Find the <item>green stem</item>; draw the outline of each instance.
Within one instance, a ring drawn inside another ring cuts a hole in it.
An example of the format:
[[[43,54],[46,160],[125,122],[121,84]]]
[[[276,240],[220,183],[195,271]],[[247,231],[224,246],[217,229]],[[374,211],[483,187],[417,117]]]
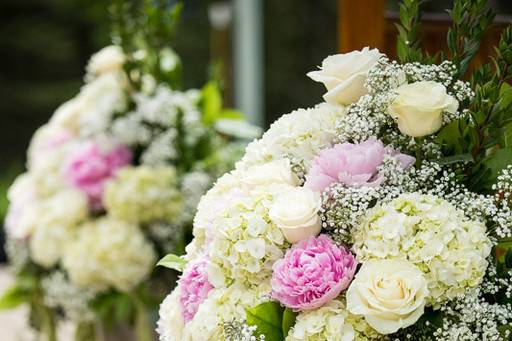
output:
[[[153,341],[154,337],[153,329],[149,318],[149,314],[147,310],[145,305],[138,295],[136,293],[132,296],[134,301],[136,310],[135,323],[135,332],[137,341]]]
[[[56,330],[56,325],[55,316],[52,310],[45,305],[41,304],[39,307],[41,314],[42,319],[40,339],[42,341],[57,341]]]
[[[90,322],[81,322],[77,324],[75,332],[75,341],[87,341],[96,340],[97,336],[97,332],[95,323]]]
[[[421,138],[415,138],[416,147],[415,150],[416,163],[415,164],[416,168],[420,168],[422,164],[423,159],[423,155],[421,147],[422,141],[423,143],[423,138],[419,137]]]

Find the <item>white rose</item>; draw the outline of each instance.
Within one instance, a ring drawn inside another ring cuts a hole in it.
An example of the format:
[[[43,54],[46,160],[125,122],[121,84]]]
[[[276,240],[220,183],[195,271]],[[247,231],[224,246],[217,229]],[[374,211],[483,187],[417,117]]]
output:
[[[389,108],[390,115],[397,121],[399,130],[404,134],[414,137],[420,137],[432,134],[438,131],[441,127],[443,123],[443,112],[455,113],[458,108],[458,103],[455,98],[447,94],[446,89],[442,84],[431,81],[422,81],[403,85],[396,89],[397,96],[391,104]]]
[[[318,213],[321,206],[321,197],[319,193],[303,187],[295,187],[289,189],[278,196],[272,205],[269,211],[270,218],[282,231],[286,239],[291,243],[295,243],[299,241],[318,234],[321,229],[321,221]]]
[[[315,81],[323,83],[328,91],[323,97],[327,103],[347,105],[357,101],[359,98],[367,93],[364,84],[367,78],[368,71],[376,64],[379,59],[383,55],[376,49],[370,50],[367,46],[360,51],[353,51],[349,53],[333,55],[326,58],[322,63],[320,70],[310,72],[306,75]]]
[[[285,159],[278,160],[269,162],[251,167],[241,175],[241,182],[251,189],[255,189],[260,186],[281,185],[298,186],[298,178],[293,172],[289,160]]]
[[[89,75],[89,77],[94,77],[109,72],[117,72],[121,70],[125,61],[125,57],[121,47],[113,45],[103,48],[92,56],[87,66],[87,72]]]
[[[378,332],[382,334],[390,334],[414,324],[423,314],[428,294],[427,283],[422,272],[410,262],[401,260],[372,260],[364,263],[347,291],[347,308],[353,315],[363,315],[367,323]]]

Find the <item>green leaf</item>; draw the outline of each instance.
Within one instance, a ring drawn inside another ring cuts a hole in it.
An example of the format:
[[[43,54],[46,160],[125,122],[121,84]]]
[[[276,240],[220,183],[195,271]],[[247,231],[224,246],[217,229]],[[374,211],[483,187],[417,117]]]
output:
[[[219,119],[236,119],[241,120],[245,118],[244,114],[240,111],[233,109],[225,109],[221,111],[219,115]]]
[[[285,308],[282,319],[282,329],[284,338],[286,338],[289,332],[289,331],[295,324],[297,313],[296,313],[292,310],[288,308]]]
[[[505,169],[508,165],[512,164],[512,147],[508,147],[497,150],[497,152],[490,156],[486,158],[483,162],[484,169],[486,170],[486,174],[479,182],[478,187],[484,190],[488,190],[488,191],[492,189],[492,185],[496,183],[498,177],[503,169]]]
[[[29,302],[31,297],[31,294],[22,288],[18,286],[14,286],[5,291],[4,295],[0,299],[0,310],[11,309],[16,307],[22,304]]]
[[[512,86],[507,83],[503,83],[500,89],[500,94],[499,92],[500,100],[500,106],[503,110],[504,109],[508,108],[512,103]]]
[[[201,101],[203,117],[203,122],[206,124],[213,124],[219,117],[222,111],[222,98],[220,90],[217,81],[210,81],[203,87]]]
[[[6,290],[0,298],[0,310],[7,309],[11,309],[24,303],[30,302],[37,287],[37,281],[34,277],[30,276],[21,276],[16,279],[16,282],[14,286]]]
[[[172,254],[168,254],[163,258],[155,265],[160,266],[161,266],[172,269],[182,272],[185,267],[187,263],[188,262],[184,259],[176,255]]]
[[[469,153],[465,153],[463,154],[459,154],[441,158],[434,160],[436,162],[442,165],[452,164],[462,162],[472,162],[473,158],[471,154]]]
[[[266,302],[252,308],[246,309],[246,320],[248,325],[257,327],[256,332],[258,334],[264,335],[266,341],[280,341],[284,339],[283,330],[283,308],[276,302]]]

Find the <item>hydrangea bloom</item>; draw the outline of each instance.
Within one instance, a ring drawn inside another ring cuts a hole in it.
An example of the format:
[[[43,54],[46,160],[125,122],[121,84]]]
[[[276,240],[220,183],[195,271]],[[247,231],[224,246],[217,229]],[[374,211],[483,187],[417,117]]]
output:
[[[255,306],[268,300],[267,294],[270,289],[267,284],[263,282],[258,286],[250,289],[240,284],[236,283],[227,287],[213,289],[209,294],[207,299],[200,305],[194,319],[187,323],[185,332],[182,340],[223,340],[225,335],[224,325],[235,321],[239,321],[245,317],[246,313],[246,308]]]
[[[250,165],[254,164],[282,158],[286,156],[304,161],[307,166],[321,150],[332,146],[335,136],[335,124],[338,119],[344,116],[346,111],[345,107],[331,105],[326,103],[322,103],[313,108],[296,110],[289,114],[284,115],[271,125],[270,129],[265,133],[261,139],[253,142],[246,148],[246,154],[242,160],[241,165]]]
[[[206,256],[191,263],[183,273],[179,281],[179,284],[181,289],[180,302],[184,321],[188,322],[192,320],[197,311],[199,306],[206,298],[213,287],[208,280],[207,270],[208,260]]]
[[[279,260],[274,264],[272,282],[272,297],[291,309],[303,310],[314,309],[323,305],[338,296],[340,292],[348,287],[354,275],[357,264],[353,255],[345,248],[336,246],[327,236],[321,235],[317,237],[311,237],[296,244],[287,252],[284,258]]]
[[[72,189],[66,189],[44,200],[40,200],[32,204],[26,209],[19,222],[24,229],[31,232],[30,244],[29,245],[32,258],[36,263],[48,268],[56,264],[59,260],[67,243],[73,238],[73,233],[77,229],[79,224],[87,218],[88,210],[87,198],[80,191]]]
[[[487,258],[490,253],[492,245],[486,234],[486,229],[483,223],[469,220],[458,210],[448,202],[435,196],[412,193],[404,194],[387,204],[377,206],[368,212],[361,226],[355,231],[353,248],[359,261],[363,262],[372,259],[407,259],[425,273],[430,295],[430,304],[439,304],[443,301],[464,293],[466,289],[480,284],[488,264]]]
[[[137,226],[121,220],[117,220],[110,217],[105,217],[94,221],[88,222],[81,226],[74,240],[68,242],[64,251],[62,264],[73,282],[79,285],[100,290],[106,289],[111,286],[121,291],[129,291],[149,274],[154,267],[156,255],[152,246]]]
[[[103,201],[106,209],[112,216],[134,222],[145,223],[156,221],[172,222],[177,221],[180,216],[180,212],[183,206],[183,199],[176,187],[177,178],[175,169],[171,166],[150,167],[146,166],[141,166],[137,167],[126,167],[120,170],[115,179],[108,183],[105,190]]]
[[[356,339],[356,332],[348,319],[349,315],[344,303],[339,300],[333,300],[316,310],[302,312],[297,315],[296,322],[286,337],[286,341],[351,341]]]
[[[101,200],[106,182],[115,175],[118,169],[130,163],[132,156],[131,152],[126,146],[119,145],[107,151],[102,150],[98,144],[92,142],[88,142],[79,147],[69,156],[69,160],[65,170],[65,174],[67,178],[72,185],[86,193],[93,207],[100,208],[102,204]]]
[[[382,142],[374,138],[370,138],[364,142],[357,144],[348,143],[338,144],[331,148],[321,151],[318,157],[315,158],[311,169],[307,176],[305,186],[317,191],[322,191],[334,182],[341,182],[348,186],[377,186],[382,182],[383,178],[378,173],[378,167],[383,163],[385,154],[392,152],[382,144]],[[393,152],[401,163],[402,167],[407,168],[414,162],[414,158],[406,155]]]
[[[159,318],[156,330],[159,335],[159,341],[171,341],[182,340],[184,325],[183,316],[180,303],[179,304],[180,290],[178,286],[172,293],[168,295],[160,305],[159,314]]]

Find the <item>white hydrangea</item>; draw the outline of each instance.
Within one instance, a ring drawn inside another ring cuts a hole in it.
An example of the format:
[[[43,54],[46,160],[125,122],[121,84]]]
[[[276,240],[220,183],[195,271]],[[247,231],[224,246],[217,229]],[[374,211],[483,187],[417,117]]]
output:
[[[183,340],[222,340],[224,332],[224,324],[245,317],[245,312],[246,308],[255,306],[268,300],[268,293],[270,289],[269,283],[265,283],[254,289],[249,289],[241,285],[235,284],[226,288],[214,289],[210,292],[207,299],[200,305],[198,310],[194,317],[186,326]]]
[[[156,330],[159,335],[159,341],[178,341],[183,340],[183,335],[185,326],[181,309],[180,298],[180,288],[176,287],[172,293],[168,295],[160,305],[159,314],[159,319],[157,322],[157,326]]]
[[[288,114],[284,115],[271,125],[270,129],[266,132],[260,140],[256,140],[249,144],[246,150],[246,154],[236,167],[243,168],[254,164],[287,157],[303,161],[306,166],[318,155],[321,150],[332,146],[335,139],[335,129],[336,121],[345,115],[347,109],[342,106],[337,106],[326,103],[321,103],[313,108],[305,109],[299,109]]]
[[[62,263],[72,282],[78,285],[95,289],[101,290],[113,287],[121,291],[129,291],[147,277],[151,272],[155,263],[156,255],[151,244],[137,226],[121,220],[117,220],[107,216],[84,224],[80,227],[75,239],[69,242],[65,248]]]
[[[59,126],[73,133],[83,136],[89,136],[106,132],[110,125],[114,114],[125,110],[127,102],[125,92],[126,84],[126,80],[122,73],[106,73],[96,78],[92,81],[84,85],[77,96],[60,106],[56,111],[50,121],[50,124]]]
[[[218,287],[228,285],[234,280],[250,287],[258,284],[263,280],[270,277],[273,263],[278,259],[282,258],[283,252],[288,246],[280,229],[271,220],[269,216],[269,209],[275,196],[297,185],[297,181],[287,160],[277,160],[265,164],[253,166],[244,172],[236,171],[221,178],[211,191],[201,200],[198,209],[198,213],[194,222],[194,235],[196,239],[193,246],[189,246],[188,252],[196,252],[204,245],[208,245],[207,252],[210,258],[209,275],[210,282]],[[190,251],[194,247],[196,251]]]
[[[343,302],[339,300],[332,300],[320,308],[315,310],[306,311],[300,312],[297,316],[295,325],[290,330],[286,339],[288,341],[322,341],[326,340],[333,341],[351,341],[356,339],[356,333],[352,325],[348,320],[349,314]]]
[[[19,227],[23,230],[30,231],[30,238],[29,242],[31,257],[37,263],[48,268],[53,266],[61,259],[65,246],[73,237],[73,233],[79,224],[87,218],[88,212],[88,203],[87,199],[80,191],[72,189],[66,189],[47,199],[38,201],[28,206],[22,215],[19,222]]]
[[[486,226],[482,223],[469,220],[463,213],[448,202],[435,196],[410,193],[404,194],[387,204],[378,206],[368,211],[361,225],[354,233],[354,250],[359,261],[365,261],[371,259],[407,259],[425,273],[430,294],[430,304],[436,307],[443,301],[455,298],[458,294],[462,294],[469,288],[478,286],[481,282],[488,265],[487,258],[491,251],[492,244],[486,234]]]

